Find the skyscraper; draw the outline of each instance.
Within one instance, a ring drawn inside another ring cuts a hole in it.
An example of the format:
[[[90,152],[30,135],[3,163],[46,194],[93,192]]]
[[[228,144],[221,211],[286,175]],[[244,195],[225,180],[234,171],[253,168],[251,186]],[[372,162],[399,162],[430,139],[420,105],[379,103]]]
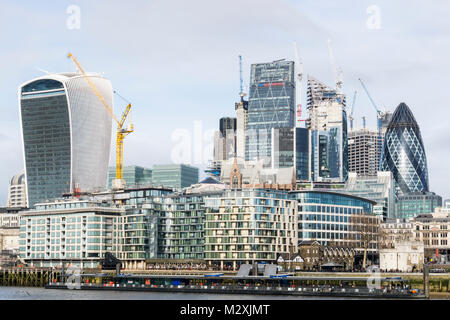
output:
[[[250,91],[248,105],[248,117],[246,143],[246,160],[264,160],[264,166],[271,167],[271,128],[293,128],[295,125],[295,91],[294,62],[283,60],[267,63],[251,64],[250,87]]]
[[[314,181],[335,182],[342,182],[346,181],[348,173],[348,152],[347,129],[347,117],[345,109],[345,95],[337,92],[336,90],[327,86],[313,77],[308,76],[308,86],[307,107],[309,111],[309,118],[307,122],[307,126],[311,131],[311,169]]]
[[[295,167],[295,172],[296,180],[303,181],[308,181],[310,169],[309,162],[309,157],[310,153],[309,146],[309,130],[306,128],[272,128],[272,169]]]
[[[295,128],[272,128],[271,135],[271,148],[272,146],[271,155],[272,159],[271,160],[272,168],[274,169],[291,167],[295,167]]]
[[[295,159],[296,179],[300,181],[305,181],[310,179],[310,170],[311,172],[310,163],[310,131],[306,128],[295,128]]]
[[[396,196],[407,194],[413,192],[429,191],[429,186],[427,164],[425,151],[421,136],[419,127],[410,109],[406,104],[401,102],[393,114],[388,126],[385,136],[383,148],[383,154],[381,168],[384,171],[392,171],[396,184]]]
[[[236,117],[236,157],[237,157],[243,160],[245,159],[246,141],[246,136],[248,121],[248,101],[244,100],[244,96],[241,96],[241,100],[239,103],[235,103]]]
[[[88,190],[105,187],[106,183],[110,151],[112,119],[103,105],[91,89],[80,73],[62,73],[60,74],[50,74],[26,82],[18,87],[19,108],[23,145],[25,172],[27,187],[27,201],[30,208],[36,203],[60,196],[66,192],[73,192],[75,187],[84,190]],[[109,105],[113,105],[113,95],[110,81],[98,74],[91,73],[87,75],[102,94]]]
[[[227,117],[225,118],[221,118],[219,122],[219,131],[216,131],[214,137],[214,162],[219,162],[236,156],[236,118],[231,118]]]
[[[232,133],[236,131],[236,118],[224,117],[219,120],[219,125],[220,133],[221,133],[223,137],[227,137],[227,135],[230,131]]]
[[[364,176],[376,176],[379,169],[380,155],[379,149],[380,151],[381,149],[378,132],[365,129],[358,130],[349,132],[348,137],[349,170],[351,172],[355,172],[359,175]]]

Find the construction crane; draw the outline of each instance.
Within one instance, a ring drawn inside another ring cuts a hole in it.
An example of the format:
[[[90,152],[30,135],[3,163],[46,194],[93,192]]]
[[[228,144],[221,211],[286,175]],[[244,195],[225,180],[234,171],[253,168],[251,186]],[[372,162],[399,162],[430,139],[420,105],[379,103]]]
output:
[[[302,121],[306,121],[306,119],[301,119],[302,107],[301,108],[302,98],[302,94],[301,83],[303,75],[303,64],[304,63],[300,62],[297,46],[295,41],[294,46],[295,62],[297,65],[297,86],[296,84],[297,90],[297,124],[299,125]]]
[[[134,127],[132,123],[126,128],[123,127],[127,118],[131,111],[131,105],[132,104],[128,103],[122,115],[120,120],[116,117],[114,113],[112,108],[107,103],[103,96],[94,84],[89,78],[80,64],[74,56],[70,52],[68,56],[74,63],[92,90],[105,107],[109,114],[116,123],[117,125],[116,148],[116,163],[115,180],[113,180],[112,185],[114,189],[121,189],[125,187],[125,181],[123,178],[123,141],[126,136],[134,131]]]
[[[330,39],[328,39],[328,50],[329,48],[330,61],[333,69],[335,80],[336,89],[337,93],[340,93],[342,89],[343,85],[343,72],[341,68],[336,66],[336,65]]]
[[[240,83],[240,92],[239,94],[241,99],[241,103],[243,101],[244,97],[247,94],[244,91],[243,79],[242,64],[242,57],[243,56],[239,55],[239,59]]]
[[[361,78],[357,79],[359,80],[370,101],[377,113],[377,127],[379,136],[381,137],[381,127],[382,113],[378,108],[375,103],[368,91],[364,83]]]
[[[353,129],[353,119],[354,121],[353,115],[354,111],[355,103],[357,92],[356,90],[355,90],[353,98],[351,112],[349,116],[350,122],[350,128],[352,132]]]
[[[379,110],[371,96],[368,91],[363,81],[359,77],[358,81],[359,80],[369,99],[371,103],[375,109],[377,113],[377,121],[378,141],[379,162],[381,168],[382,150],[382,120],[385,114]]]

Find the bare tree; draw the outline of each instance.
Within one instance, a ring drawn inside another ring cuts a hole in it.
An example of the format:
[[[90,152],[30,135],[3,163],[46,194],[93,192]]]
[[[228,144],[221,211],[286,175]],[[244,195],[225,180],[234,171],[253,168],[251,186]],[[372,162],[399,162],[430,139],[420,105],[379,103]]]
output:
[[[366,214],[352,214],[349,219],[350,225],[350,235],[352,244],[355,249],[361,249],[363,252],[363,269],[366,269],[367,253],[372,243],[377,245],[379,233],[379,218],[375,216]]]

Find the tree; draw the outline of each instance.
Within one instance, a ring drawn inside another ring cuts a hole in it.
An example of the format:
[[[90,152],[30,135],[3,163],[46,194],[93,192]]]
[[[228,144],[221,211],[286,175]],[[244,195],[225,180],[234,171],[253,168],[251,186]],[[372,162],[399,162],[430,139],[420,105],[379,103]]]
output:
[[[355,249],[361,249],[363,252],[363,269],[366,269],[367,253],[372,243],[373,244],[377,245],[378,239],[379,222],[379,218],[373,215],[363,214],[351,214],[349,221],[350,222],[349,226],[351,242],[352,242]]]

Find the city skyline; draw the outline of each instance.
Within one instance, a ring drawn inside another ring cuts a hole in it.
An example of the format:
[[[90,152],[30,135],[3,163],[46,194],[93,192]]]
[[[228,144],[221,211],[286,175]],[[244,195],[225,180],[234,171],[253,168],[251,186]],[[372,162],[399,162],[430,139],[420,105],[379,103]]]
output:
[[[363,79],[381,110],[386,102],[391,112],[402,100],[410,107],[420,126],[427,155],[431,189],[445,199],[449,197],[446,183],[450,177],[442,160],[450,155],[448,136],[450,130],[446,124],[435,123],[437,115],[445,118],[445,76],[449,68],[445,48],[450,47],[450,41],[444,37],[450,26],[443,18],[450,7],[445,5],[422,6],[422,10],[403,6],[379,1],[382,22],[380,30],[372,30],[366,27],[368,1],[352,7],[327,4],[330,12],[323,12],[323,7],[308,1],[302,3],[285,1],[275,5],[265,1],[263,8],[256,8],[248,2],[240,5],[241,11],[254,10],[257,19],[251,23],[245,22],[243,12],[236,12],[227,6],[225,12],[201,2],[194,2],[191,8],[181,2],[173,18],[175,23],[164,36],[156,39],[157,47],[148,42],[138,43],[140,28],[151,33],[147,37],[155,36],[153,29],[157,23],[163,23],[155,13],[159,11],[171,12],[165,3],[142,4],[142,14],[130,9],[138,17],[133,19],[129,30],[125,23],[118,28],[107,22],[102,25],[95,19],[95,15],[110,15],[115,19],[121,18],[123,3],[114,2],[90,4],[86,1],[76,1],[81,10],[81,25],[79,30],[68,29],[66,25],[68,2],[50,6],[50,2],[40,3],[38,7],[30,2],[19,4],[3,4],[5,10],[0,15],[12,29],[0,31],[6,43],[0,64],[8,76],[1,80],[0,93],[3,99],[0,139],[0,146],[8,151],[1,155],[2,166],[0,178],[5,184],[0,190],[0,204],[6,203],[8,181],[23,168],[17,100],[17,88],[20,83],[42,75],[38,67],[54,72],[74,71],[74,67],[64,57],[70,49],[78,54],[86,69],[93,72],[105,72],[114,88],[134,103],[136,132],[125,144],[125,164],[145,166],[170,162],[171,150],[176,142],[172,141],[171,134],[179,127],[193,132],[194,121],[202,120],[204,129],[215,129],[219,118],[234,115],[234,102],[238,101],[239,83],[238,54],[242,54],[244,61],[244,82],[248,86],[250,64],[281,59],[293,60],[293,41],[297,41],[305,71],[329,85],[333,85],[333,74],[327,53],[326,40],[331,37],[338,65],[344,70],[344,91],[348,101],[353,91],[358,90],[355,112],[355,128],[361,127],[360,117],[365,114],[370,128],[375,128],[375,113],[357,80],[360,75]],[[204,24],[214,24],[218,35],[211,46],[195,46],[205,40]],[[197,24],[194,13],[209,16],[204,22]],[[131,51],[125,39],[130,29],[135,38],[131,38]],[[17,21],[9,20],[18,13],[30,20]],[[122,102],[115,97],[115,110],[123,109]],[[344,16],[337,20],[336,10],[346,11]],[[17,37],[27,30],[22,42],[17,45]],[[204,168],[207,164],[193,161],[192,165]],[[426,95],[432,89],[442,95]],[[189,45],[190,40],[194,45],[188,50],[179,50]],[[305,79],[302,86],[304,100],[306,95]],[[96,40],[103,31],[106,35],[105,39]],[[429,114],[430,107],[435,110],[436,117]],[[339,23],[339,28],[332,29],[332,23]],[[262,25],[264,33],[254,30]],[[135,55],[136,59],[129,60],[129,55]],[[357,30],[344,34],[356,26]],[[112,150],[110,164],[114,163]],[[275,37],[262,37],[266,33]],[[437,17],[433,12],[441,12]],[[233,18],[229,23],[225,18]],[[21,12],[30,7],[27,13]]]

